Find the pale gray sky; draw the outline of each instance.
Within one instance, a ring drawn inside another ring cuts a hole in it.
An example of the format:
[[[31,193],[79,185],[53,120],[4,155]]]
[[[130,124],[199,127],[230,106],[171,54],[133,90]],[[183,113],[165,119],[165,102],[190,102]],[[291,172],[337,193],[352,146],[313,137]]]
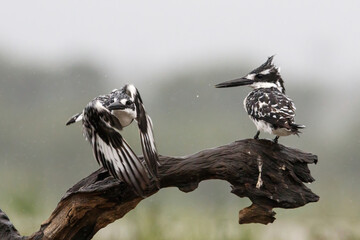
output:
[[[276,54],[276,63],[288,72],[304,74],[304,81],[309,76],[314,76],[327,81],[336,80],[357,82],[355,77],[360,66],[360,26],[360,1],[326,1],[219,1],[209,0],[187,1],[171,1],[167,0],[153,1],[60,1],[37,0],[39,1],[2,1],[0,9],[0,52],[22,57],[32,61],[66,61],[70,59],[89,58],[93,59],[104,68],[116,74],[133,79],[139,79],[195,64],[220,61],[249,61],[261,64],[269,55]]]

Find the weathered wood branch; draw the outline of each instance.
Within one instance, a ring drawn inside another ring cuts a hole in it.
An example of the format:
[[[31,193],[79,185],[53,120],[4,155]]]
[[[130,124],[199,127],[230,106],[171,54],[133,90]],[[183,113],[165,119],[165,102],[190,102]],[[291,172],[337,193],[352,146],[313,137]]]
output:
[[[20,240],[25,238],[23,237],[21,237],[17,230],[10,221],[7,215],[0,209],[0,239],[3,240]]]
[[[252,201],[252,205],[239,212],[239,223],[257,223],[268,224],[275,220],[273,208],[296,208],[311,202],[317,202],[320,198],[302,183],[314,182],[307,164],[317,163],[317,156],[265,140],[246,139],[216,148],[204,150],[198,153],[183,157],[174,157],[160,156],[161,165],[160,170],[161,188],[170,187],[178,187],[181,191],[188,192],[195,190],[201,181],[209,179],[220,179],[225,180],[232,184],[232,192],[240,197],[247,197]],[[0,239],[13,239],[42,240],[54,239],[65,240],[84,240],[91,239],[97,231],[123,216],[137,206],[142,199],[135,194],[125,183],[115,180],[103,169],[99,169],[79,182],[67,191],[49,218],[41,226],[40,230],[29,237],[21,237],[4,213],[0,212]],[[148,196],[155,194],[158,190],[153,185],[148,192]]]

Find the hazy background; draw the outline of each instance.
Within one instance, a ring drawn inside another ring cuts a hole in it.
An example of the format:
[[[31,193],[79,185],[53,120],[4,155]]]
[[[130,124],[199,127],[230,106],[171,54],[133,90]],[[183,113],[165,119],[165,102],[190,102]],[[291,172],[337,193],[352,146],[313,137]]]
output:
[[[47,219],[66,190],[98,168],[89,144],[83,138],[80,125],[64,127],[68,118],[83,108],[93,97],[121,87],[126,83],[134,83],[138,88],[154,123],[156,139],[160,153],[166,155],[185,155],[252,136],[257,131],[243,109],[242,102],[250,88],[214,89],[214,84],[244,75],[264,62],[268,56],[275,54],[274,64],[281,67],[288,94],[297,105],[297,122],[308,126],[300,138],[293,136],[280,139],[280,143],[319,155],[319,164],[310,168],[317,181],[308,187],[320,196],[320,201],[294,210],[275,209],[277,216],[275,223],[267,225],[237,225],[238,210],[249,205],[251,201],[232,196],[228,182],[210,181],[202,183],[196,191],[186,194],[176,189],[162,189],[159,193],[140,203],[138,207],[123,218],[100,231],[93,239],[244,239],[294,239],[360,239],[360,173],[359,79],[360,59],[360,1],[354,1],[164,1],[63,1],[54,2],[44,1],[3,1],[0,8],[0,206],[21,233],[26,235],[38,230],[42,222]],[[141,153],[136,125],[125,130],[124,135],[137,152]],[[271,137],[262,133],[261,137]]]

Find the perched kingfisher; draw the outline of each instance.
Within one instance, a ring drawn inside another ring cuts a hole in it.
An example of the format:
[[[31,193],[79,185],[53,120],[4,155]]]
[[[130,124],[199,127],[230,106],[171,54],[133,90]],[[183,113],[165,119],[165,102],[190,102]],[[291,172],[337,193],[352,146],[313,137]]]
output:
[[[153,133],[151,118],[147,115],[141,98],[139,92],[134,85],[128,84],[119,90],[115,88],[110,94],[98,96],[89,103],[82,112],[77,114],[70,118],[66,125],[69,125],[76,122],[82,121],[84,135],[92,146],[94,155],[98,163],[108,170],[114,178],[122,180],[133,187],[134,191],[141,197],[145,197],[145,192],[151,181],[151,177],[159,188],[158,177],[158,171],[159,161]],[[137,121],[140,132],[141,144],[146,165],[139,160],[137,156],[122,136],[120,132],[123,128],[131,124],[133,120]]]
[[[274,56],[270,56],[264,64],[252,71],[244,77],[237,79],[228,81],[215,85],[216,88],[220,88],[233,87],[247,85],[253,88],[254,90],[250,92],[244,100],[244,106],[249,116],[256,126],[257,132],[253,139],[258,139],[261,130],[276,136],[273,142],[277,143],[280,136],[287,136],[293,134],[297,135],[302,132],[298,130],[306,127],[303,125],[296,124],[294,120],[295,114],[295,107],[293,101],[285,95],[285,91],[284,82],[281,77],[280,73],[280,69],[273,65],[272,61]]]

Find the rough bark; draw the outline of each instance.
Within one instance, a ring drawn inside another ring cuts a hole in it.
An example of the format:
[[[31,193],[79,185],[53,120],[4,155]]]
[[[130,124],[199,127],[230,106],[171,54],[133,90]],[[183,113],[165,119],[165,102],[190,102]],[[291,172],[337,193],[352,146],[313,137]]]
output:
[[[232,192],[240,197],[247,197],[252,201],[252,205],[239,211],[239,223],[257,223],[268,224],[275,220],[273,208],[298,208],[308,203],[318,201],[319,197],[302,183],[314,182],[307,164],[317,163],[317,156],[265,140],[246,139],[216,148],[204,150],[198,153],[183,157],[177,157],[159,156],[162,165],[159,169],[161,188],[170,187],[178,187],[181,191],[188,192],[195,190],[201,181],[209,179],[220,179],[228,181],[232,186]],[[40,230],[29,237],[21,237],[4,213],[0,211],[0,239],[15,239],[38,240],[56,239],[63,240],[84,240],[91,239],[97,231],[123,216],[137,206],[142,199],[135,194],[125,183],[117,181],[101,168],[80,181],[67,191],[49,218],[41,226]],[[148,190],[148,197],[158,191],[154,185]]]

